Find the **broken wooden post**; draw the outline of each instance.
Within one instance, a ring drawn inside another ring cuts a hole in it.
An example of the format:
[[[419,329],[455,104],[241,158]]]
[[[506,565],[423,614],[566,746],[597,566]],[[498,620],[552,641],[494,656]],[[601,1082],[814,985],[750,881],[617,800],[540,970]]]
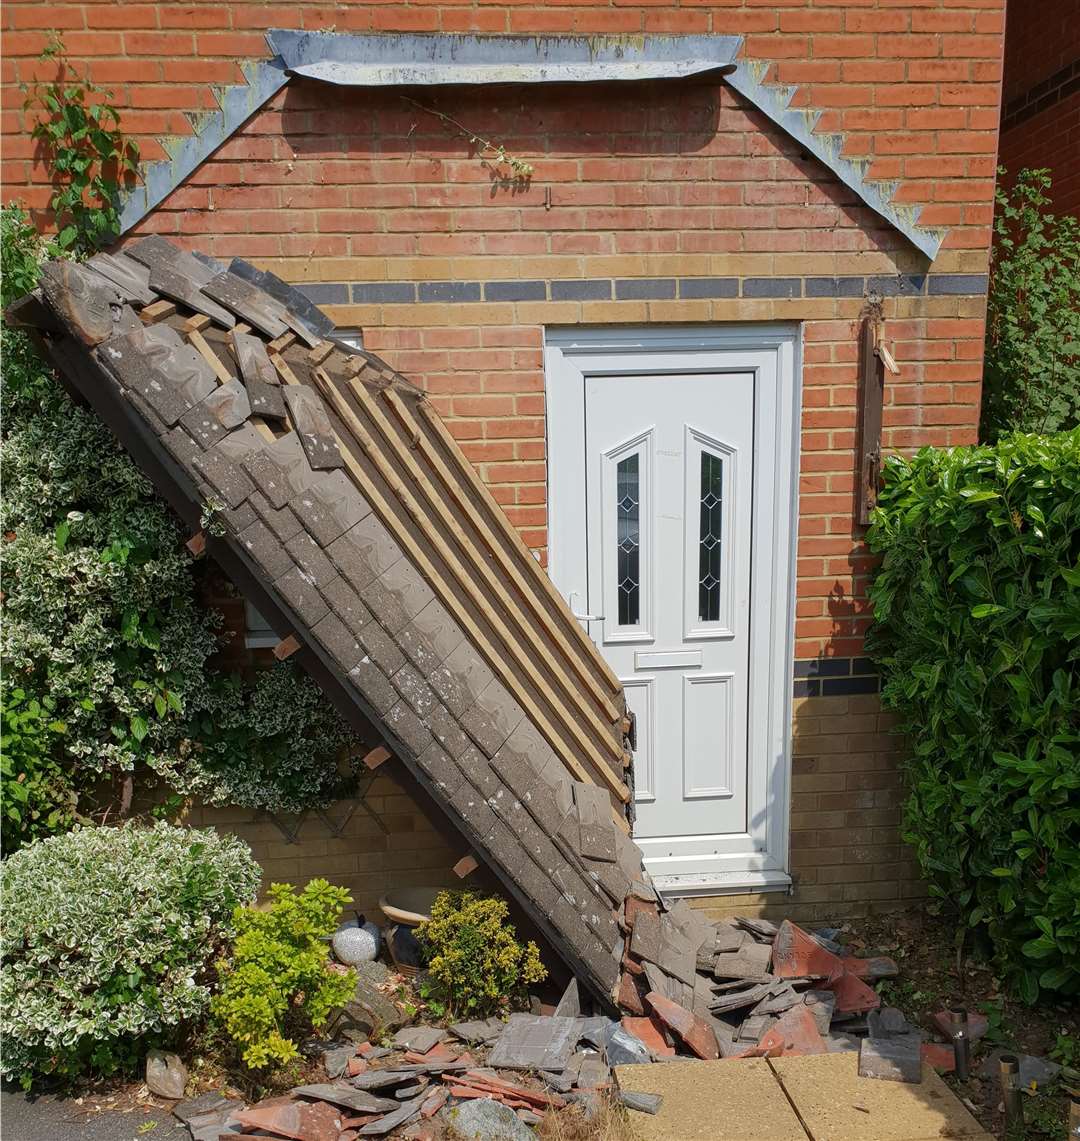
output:
[[[363,758],[363,764],[370,770],[374,770],[391,758],[392,755],[389,749],[383,745],[379,745],[368,752]]]
[[[295,636],[291,634],[277,643],[273,650],[273,654],[276,659],[280,661],[285,660],[301,648],[301,644]]]
[[[145,306],[138,315],[144,324],[153,324],[163,320],[177,312],[176,304],[167,300],[160,300]]]
[[[454,874],[459,878],[465,878],[473,872],[479,867],[479,861],[470,853],[461,858],[453,867]]]
[[[185,545],[193,557],[197,558],[205,553],[207,538],[205,532],[200,530],[189,539]]]

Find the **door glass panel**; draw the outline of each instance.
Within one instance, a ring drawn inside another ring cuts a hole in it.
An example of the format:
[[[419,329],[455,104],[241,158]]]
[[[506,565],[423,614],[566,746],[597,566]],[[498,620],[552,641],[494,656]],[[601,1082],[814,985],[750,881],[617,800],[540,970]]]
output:
[[[618,626],[633,626],[639,624],[641,583],[640,572],[640,482],[639,455],[635,453],[618,462],[616,483],[617,489],[616,515],[617,521],[617,572]]]
[[[721,593],[722,523],[723,459],[703,450],[701,454],[701,469],[698,604],[698,621],[709,622],[719,621],[721,613]]]

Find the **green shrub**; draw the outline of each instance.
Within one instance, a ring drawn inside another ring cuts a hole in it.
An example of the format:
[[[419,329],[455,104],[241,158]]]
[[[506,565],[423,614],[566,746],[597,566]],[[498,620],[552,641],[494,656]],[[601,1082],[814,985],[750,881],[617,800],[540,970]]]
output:
[[[154,765],[173,787],[211,804],[228,804],[270,811],[299,812],[314,806],[324,806],[354,790],[359,759],[358,738],[313,680],[289,661],[256,671],[250,679],[237,675],[212,675],[207,686],[189,700],[190,711],[174,759]],[[339,758],[348,758],[348,766],[339,765]]]
[[[115,810],[123,776],[158,774],[179,794],[269,811],[296,811],[329,801],[349,787],[338,771],[338,754],[356,744],[353,733],[312,682],[289,662],[249,680],[213,669],[209,661],[218,648],[219,616],[199,605],[197,572],[178,522],[94,412],[75,405],[41,361],[25,333],[4,326],[0,338],[4,363],[0,465],[4,494],[0,509],[0,565],[5,591],[0,647],[5,665],[0,696],[6,712],[19,706],[9,689],[51,698],[50,721],[65,729],[45,736],[31,717],[4,717],[3,802],[15,807],[45,773],[63,811],[4,812],[5,852],[45,831],[66,829],[74,817]],[[22,289],[34,284],[43,247],[21,210],[7,209],[0,219],[6,290],[12,273]]]
[[[1048,212],[1051,178],[1048,170],[1023,170],[1010,191],[998,187],[988,296],[981,434],[988,442],[1014,430],[1042,433],[1070,429],[1080,424],[1080,219],[1070,215],[1056,216]]]
[[[1043,989],[1070,995],[1080,989],[1080,670],[1080,428],[1052,437],[1014,435],[991,447],[924,450],[912,459],[890,458],[868,541],[884,558],[871,589],[874,617],[867,648],[883,670],[885,705],[898,711],[911,743],[904,823],[934,897],[957,912],[992,951],[1007,981],[1029,1002]]]
[[[150,1045],[164,1042],[208,1009],[213,960],[237,905],[254,897],[260,873],[246,846],[235,838],[160,824],[146,829],[130,823],[120,828],[83,828],[35,842],[6,859],[0,867],[5,912],[0,945],[0,1023],[2,1027],[2,1073],[27,1085],[42,1075],[108,1074],[134,1064]]]
[[[66,731],[66,725],[54,718],[55,702],[51,697],[36,698],[17,688],[0,687],[0,774],[3,795],[0,801],[0,844],[4,852],[13,852],[24,842],[70,828],[76,820],[76,797],[67,774],[54,758],[55,738]]]
[[[289,884],[273,884],[270,889],[271,905],[267,908],[241,908],[233,915],[237,936],[230,953],[220,964],[221,991],[212,1001],[212,1013],[241,1053],[244,1063],[253,1070],[285,1064],[298,1055],[295,1037],[313,1026],[322,1026],[331,1011],[353,997],[356,981],[355,971],[334,970],[329,963],[329,939],[339,924],[343,907],[352,900],[345,888],[335,887],[322,879],[314,879],[299,893]]]
[[[432,906],[430,920],[417,926],[416,933],[424,955],[429,977],[422,986],[422,995],[437,1012],[458,1016],[485,1015],[499,1012],[524,999],[528,986],[547,977],[534,941],[523,944],[517,941],[515,928],[507,922],[509,909],[505,899],[468,892],[444,891],[437,896]]]

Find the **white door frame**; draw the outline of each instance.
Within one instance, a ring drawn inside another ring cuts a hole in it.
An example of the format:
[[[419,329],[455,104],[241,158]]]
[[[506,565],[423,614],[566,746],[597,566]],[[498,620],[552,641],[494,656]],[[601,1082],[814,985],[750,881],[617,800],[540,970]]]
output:
[[[584,327],[545,330],[545,357],[549,573],[557,587],[580,614],[589,594],[579,571],[585,559],[569,555],[586,541],[584,373],[648,371],[648,354],[716,353],[716,367],[725,368],[724,355],[737,351],[758,357],[755,421],[754,557],[751,570],[752,598],[772,598],[772,608],[752,612],[753,661],[766,661],[767,684],[754,686],[751,693],[748,730],[749,756],[760,758],[749,785],[747,809],[755,847],[753,854],[718,860],[715,871],[690,875],[663,868],[653,875],[657,886],[671,894],[702,895],[785,889],[791,884],[788,865],[795,591],[795,554],[798,519],[798,461],[801,396],[801,328],[796,324],[669,326],[612,328]],[[601,363],[600,358],[623,354],[623,360]]]

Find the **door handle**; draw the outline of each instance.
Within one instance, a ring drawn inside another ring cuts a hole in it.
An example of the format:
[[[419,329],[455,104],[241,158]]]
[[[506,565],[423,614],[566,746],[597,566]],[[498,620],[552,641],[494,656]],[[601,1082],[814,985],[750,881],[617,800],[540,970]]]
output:
[[[578,592],[572,590],[569,595],[568,602],[573,617],[580,621],[603,621],[605,616],[601,615],[581,614],[575,610],[573,601]]]

